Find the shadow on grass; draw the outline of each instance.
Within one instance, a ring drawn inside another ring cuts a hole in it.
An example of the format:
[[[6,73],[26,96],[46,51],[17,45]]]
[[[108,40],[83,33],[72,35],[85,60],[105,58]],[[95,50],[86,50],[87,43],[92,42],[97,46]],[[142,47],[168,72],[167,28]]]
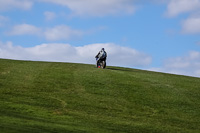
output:
[[[117,71],[123,71],[130,72],[137,71],[135,69],[131,69],[121,68],[117,68],[109,67],[105,69]]]

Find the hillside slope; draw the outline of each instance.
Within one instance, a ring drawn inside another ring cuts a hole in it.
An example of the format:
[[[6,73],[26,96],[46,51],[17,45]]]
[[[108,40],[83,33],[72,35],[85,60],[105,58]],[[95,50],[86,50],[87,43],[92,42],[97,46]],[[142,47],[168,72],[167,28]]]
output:
[[[94,132],[92,133],[127,132],[133,133],[140,132],[156,132],[160,133],[165,132],[196,132],[200,132],[200,78],[189,77],[145,71],[133,69],[114,67],[109,67],[106,69],[97,69],[94,65],[90,65],[66,63],[55,63],[7,60],[0,59],[0,133],[16,132],[23,133],[56,132],[60,133],[73,132]]]

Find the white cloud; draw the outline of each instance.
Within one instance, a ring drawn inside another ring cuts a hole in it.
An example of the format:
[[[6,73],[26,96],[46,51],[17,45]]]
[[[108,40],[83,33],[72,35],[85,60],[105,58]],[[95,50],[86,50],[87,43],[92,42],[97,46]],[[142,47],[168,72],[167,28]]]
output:
[[[31,8],[33,4],[33,1],[31,0],[0,0],[0,11],[4,11],[9,10],[16,8],[20,9],[27,10]]]
[[[98,44],[94,44],[86,45],[82,47],[77,47],[77,51],[78,51],[80,57],[83,57],[83,60],[87,60],[90,59],[91,61],[95,58],[94,57],[102,47],[104,47],[108,55],[108,65],[120,66],[131,67],[137,66],[140,67],[147,66],[151,63],[152,59],[151,56],[147,55],[148,54],[143,53],[131,48],[125,47],[120,46],[112,43],[103,43]],[[86,54],[87,52],[88,56],[84,57],[85,52]]]
[[[199,27],[200,21],[200,0],[169,0],[167,3],[167,8],[166,15],[169,17],[175,17],[181,14],[187,14],[189,17],[186,19],[182,21],[182,33],[191,34],[193,34],[200,33],[200,25]]]
[[[187,75],[191,76],[200,77],[200,52],[194,51],[190,51],[192,52],[189,52],[186,56],[178,57],[167,59],[161,68],[154,68],[150,69],[150,70],[163,72],[177,74],[183,75]]]
[[[47,40],[51,41],[62,40],[67,40],[71,39],[75,37],[80,37],[85,33],[79,30],[76,30],[72,29],[69,27],[65,25],[59,25],[52,28],[47,28],[45,29],[39,28],[33,25],[25,24],[19,24],[21,25],[17,25],[13,26],[11,30],[6,33],[8,35],[34,35],[38,36],[43,37]]]
[[[40,0],[40,1],[52,3],[60,5],[65,6],[68,8],[72,11],[74,15],[83,16],[99,16],[110,15],[114,15],[124,13],[133,13],[135,10],[135,8],[133,4],[134,1],[132,0]]]
[[[195,11],[200,9],[200,0],[170,0],[168,4],[167,14],[169,17],[173,17],[178,15],[184,13]]]
[[[56,14],[53,12],[48,11],[44,12],[45,19],[48,21],[52,20],[56,18]]]
[[[0,15],[0,27],[4,25],[6,21],[7,22],[9,19],[7,17],[3,16]]]
[[[21,59],[21,54],[22,54],[21,52],[25,53],[24,52],[23,48],[19,46],[15,47],[13,46],[12,42],[8,42],[4,43],[0,42],[0,58],[5,58],[12,59],[10,58],[17,59]]]
[[[53,41],[58,40],[66,40],[70,39],[74,37],[79,37],[83,35],[83,32],[79,30],[75,30],[70,28],[70,27],[64,25],[60,25],[58,26],[54,26],[56,27],[46,29],[44,33],[46,39],[49,40]]]
[[[40,28],[38,28],[35,26],[27,24],[19,24],[21,25],[16,25],[11,29],[12,30],[6,33],[9,35],[28,35],[26,34],[31,35],[39,35],[41,32]]]
[[[23,60],[47,61],[51,61],[68,62],[80,63],[95,64],[95,56],[102,47],[106,49],[108,56],[107,65],[124,66],[134,67],[141,66],[146,66],[150,64],[151,62],[151,57],[143,53],[142,53],[130,48],[124,47],[119,46],[111,43],[93,44],[77,47],[72,46],[68,44],[43,44],[28,48],[25,48],[17,46],[13,46],[11,42],[4,43],[0,42],[0,58],[14,59]]]
[[[190,17],[183,21],[182,26],[182,32],[185,33],[195,34],[196,33],[200,33],[200,16],[194,16]]]

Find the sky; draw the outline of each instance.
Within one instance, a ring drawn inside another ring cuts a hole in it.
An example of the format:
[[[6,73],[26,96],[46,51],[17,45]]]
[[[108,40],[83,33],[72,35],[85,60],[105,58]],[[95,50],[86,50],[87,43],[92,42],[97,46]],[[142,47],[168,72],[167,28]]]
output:
[[[7,59],[41,61],[68,62],[90,64],[96,64],[95,55],[104,47],[108,55],[107,62],[107,66],[117,66],[134,68],[189,76],[200,77],[200,0],[0,0],[0,58]]]

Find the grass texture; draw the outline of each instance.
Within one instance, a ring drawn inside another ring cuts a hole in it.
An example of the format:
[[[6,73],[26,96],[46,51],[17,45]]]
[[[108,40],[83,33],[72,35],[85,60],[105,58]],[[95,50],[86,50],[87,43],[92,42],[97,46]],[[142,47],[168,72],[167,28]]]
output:
[[[191,77],[153,72],[128,68],[112,67],[110,66],[105,69],[98,69],[93,65],[66,63],[44,62],[21,61],[0,59],[0,133],[65,133],[69,132],[80,133],[153,133],[200,133],[200,78]]]

